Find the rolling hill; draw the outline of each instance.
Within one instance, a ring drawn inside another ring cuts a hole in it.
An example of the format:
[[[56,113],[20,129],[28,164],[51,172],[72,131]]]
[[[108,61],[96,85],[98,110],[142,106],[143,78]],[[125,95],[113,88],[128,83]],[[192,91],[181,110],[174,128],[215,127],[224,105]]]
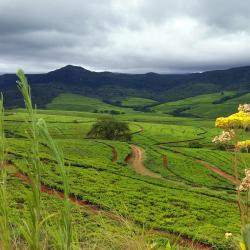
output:
[[[121,103],[130,97],[143,98],[154,100],[163,103],[163,102],[174,101],[184,98],[192,97],[198,95],[207,94],[225,91],[235,91],[236,95],[240,95],[250,91],[250,66],[221,70],[210,71],[202,73],[184,74],[158,74],[154,73],[140,74],[126,74],[107,72],[96,72],[90,71],[78,66],[69,65],[60,69],[42,74],[27,74],[32,90],[32,95],[35,103],[40,107],[44,107],[60,94],[65,93],[70,93],[102,99],[106,102],[117,104]],[[16,107],[21,106],[23,102],[16,87],[16,74],[5,74],[0,77],[0,90],[4,93],[5,99],[5,103],[7,107]]]
[[[180,250],[193,250],[207,249],[235,250],[234,246],[225,237],[225,232],[231,232],[236,238],[240,237],[240,218],[236,201],[235,186],[245,175],[246,164],[250,161],[250,153],[238,152],[237,165],[238,177],[234,176],[235,166],[231,166],[235,159],[235,152],[227,151],[212,142],[213,137],[220,133],[220,129],[214,127],[214,121],[211,117],[224,115],[235,111],[240,102],[248,102],[250,95],[246,90],[242,91],[219,84],[220,90],[208,90],[212,83],[186,83],[186,88],[181,89],[181,85],[168,83],[169,89],[163,88],[166,93],[165,99],[160,99],[161,91],[157,92],[152,88],[140,86],[130,87],[126,84],[114,85],[97,82],[92,85],[86,79],[99,74],[73,67],[71,72],[61,76],[58,71],[42,75],[29,75],[32,84],[32,95],[37,103],[44,105],[45,109],[38,108],[35,113],[21,108],[15,109],[7,109],[3,118],[5,138],[1,144],[7,147],[5,160],[8,179],[7,184],[11,207],[10,221],[14,229],[13,235],[19,230],[20,220],[29,221],[28,202],[32,188],[30,176],[36,170],[35,159],[40,162],[39,177],[41,181],[41,203],[46,216],[62,209],[65,199],[72,209],[67,214],[72,217],[72,231],[81,244],[89,244],[99,249],[111,249],[118,250],[139,248],[128,248],[127,241],[136,242],[141,239],[139,243],[140,249],[149,249],[144,245],[156,246],[150,249],[164,250],[169,242]],[[130,130],[131,140],[118,141],[96,136],[92,139],[87,135],[99,118],[115,114],[118,121],[126,121]],[[179,86],[181,94],[190,94],[194,88],[193,95],[179,100],[168,101],[174,97],[171,93]],[[5,94],[15,93],[17,86],[5,82],[1,86],[6,88]],[[14,94],[12,99],[4,97],[11,105],[18,105],[19,99]],[[33,140],[29,133],[37,126],[38,140]],[[61,221],[57,214],[49,227],[53,228]],[[64,198],[64,187],[68,181],[69,200]],[[68,170],[64,183],[62,172],[64,168]],[[79,72],[86,77],[84,81],[77,77]],[[249,138],[243,130],[240,138]],[[9,79],[15,80],[15,75],[9,75]],[[146,97],[137,97],[143,93]],[[106,99],[109,93],[112,99]],[[185,74],[179,77],[190,77]],[[203,86],[200,90],[197,85]],[[204,93],[205,87],[208,92]]]

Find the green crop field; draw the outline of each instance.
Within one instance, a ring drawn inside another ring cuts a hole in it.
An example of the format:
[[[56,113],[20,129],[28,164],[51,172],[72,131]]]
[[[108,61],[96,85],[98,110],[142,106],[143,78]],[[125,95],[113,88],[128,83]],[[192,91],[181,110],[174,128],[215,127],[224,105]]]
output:
[[[130,97],[125,100],[121,102],[122,106],[129,107],[143,107],[152,105],[156,105],[158,102],[154,100],[150,99],[142,98]]]
[[[250,250],[250,40],[250,1],[174,0],[84,0],[32,0],[0,0],[0,250]]]
[[[107,111],[116,110],[114,111],[127,112],[131,110],[129,109],[123,108],[119,108],[115,106],[105,103],[101,100],[94,98],[85,97],[80,95],[72,94],[61,94],[61,95],[57,97],[49,104],[47,106],[48,109],[57,110],[79,111],[81,111],[93,112],[94,111],[99,112],[107,110]]]
[[[236,93],[227,91],[222,94],[221,92],[217,93],[196,96],[184,99],[177,101],[165,103],[159,105],[152,108],[154,111],[167,113],[174,114],[182,116],[210,118],[214,118],[220,116],[225,116],[237,111],[237,107],[240,102],[247,102],[249,99],[249,95],[245,95],[240,97],[233,97]],[[230,100],[226,100],[227,97]],[[225,98],[225,101],[222,99]]]
[[[84,242],[84,246],[87,250],[90,247],[95,245],[99,249],[123,249],[130,245],[129,244],[145,233],[136,225],[130,222],[125,223],[114,220],[102,213],[94,213],[76,205],[72,205],[72,218],[73,230],[79,233],[80,241]],[[14,223],[20,222],[21,223],[24,218],[29,218],[29,215],[26,202],[25,204],[26,195],[30,193],[30,191],[27,184],[21,182],[18,178],[10,176],[8,180],[8,187],[11,191],[11,198],[9,201],[9,207],[11,207],[11,222]],[[58,196],[53,196],[46,194],[42,194],[42,208],[48,212],[46,213],[56,213],[63,205],[61,200]],[[156,241],[159,247],[163,246],[166,241],[164,237],[158,236],[146,235],[147,239]],[[17,236],[20,232],[16,232]]]
[[[70,194],[98,208],[101,212],[96,214],[74,204],[73,213],[74,230],[84,232],[79,239],[85,244],[96,245],[97,249],[129,249],[126,244],[135,240],[140,234],[158,249],[165,249],[168,241],[179,246],[179,249],[197,249],[190,247],[183,247],[179,240],[187,238],[200,244],[208,245],[214,249],[233,249],[223,235],[228,231],[236,235],[240,234],[240,220],[236,202],[235,185],[231,181],[208,168],[198,160],[203,161],[231,176],[235,175],[232,166],[233,153],[221,150],[214,146],[210,140],[220,132],[214,126],[214,120],[210,118],[183,117],[166,114],[188,105],[193,108],[183,112],[190,112],[194,115],[202,108],[207,109],[212,102],[221,98],[221,93],[215,93],[163,104],[153,107],[154,112],[142,112],[107,104],[100,100],[71,94],[62,94],[47,105],[47,109],[37,111],[37,117],[45,120],[51,135],[62,151],[68,172],[69,190]],[[13,166],[8,170],[9,174],[8,184],[13,194],[11,204],[19,203],[12,212],[12,221],[19,219],[18,214],[21,210],[24,216],[28,216],[26,204],[21,205],[25,199],[24,194],[30,191],[29,186],[12,175],[17,171],[24,174],[29,172],[29,165],[25,159],[29,156],[29,152],[31,143],[27,131],[27,115],[24,109],[6,110],[5,125],[7,159]],[[100,110],[118,110],[120,114],[115,115],[115,119],[128,122],[132,137],[131,141],[115,141],[102,138],[88,138],[87,135],[94,123],[101,117],[110,117],[109,113],[101,114]],[[41,182],[52,190],[63,190],[63,184],[59,169],[45,142],[41,142],[39,156],[43,163],[41,171]],[[42,194],[43,206],[49,211],[54,211],[60,207],[61,200],[55,195]],[[151,171],[152,175],[137,171],[133,161],[134,156],[133,145],[140,147],[142,156],[141,162],[146,169]],[[121,105],[132,107],[140,107],[156,104],[155,101],[139,98],[129,98]],[[243,177],[246,164],[250,159],[249,153],[239,153],[239,175]],[[239,99],[231,99],[222,104],[217,104],[223,109],[224,105],[234,104],[234,109]],[[126,222],[117,222],[110,214],[120,215]],[[225,92],[224,95],[231,95],[233,92]],[[204,117],[208,115],[201,113]]]

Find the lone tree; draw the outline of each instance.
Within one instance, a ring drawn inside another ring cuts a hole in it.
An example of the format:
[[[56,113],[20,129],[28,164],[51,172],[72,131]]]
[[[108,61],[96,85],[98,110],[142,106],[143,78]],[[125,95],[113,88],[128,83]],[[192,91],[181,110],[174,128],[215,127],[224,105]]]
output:
[[[90,138],[96,138],[112,140],[130,141],[131,139],[131,135],[130,130],[127,123],[125,122],[118,121],[113,118],[101,118],[97,120],[97,121],[92,127],[90,131],[88,132],[87,137]]]

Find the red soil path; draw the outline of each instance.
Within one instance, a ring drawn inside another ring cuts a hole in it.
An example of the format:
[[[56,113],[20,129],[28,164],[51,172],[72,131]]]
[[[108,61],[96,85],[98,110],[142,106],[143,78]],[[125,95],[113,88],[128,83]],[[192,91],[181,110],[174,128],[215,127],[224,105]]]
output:
[[[230,182],[235,185],[238,185],[240,182],[236,177],[228,174],[219,168],[207,162],[200,159],[196,158],[192,156],[190,156],[184,153],[178,152],[180,151],[170,150],[172,152],[178,154],[183,155],[197,161],[199,163],[211,171],[224,178]]]
[[[180,236],[163,231],[152,229],[154,230],[150,230],[146,233],[150,234],[162,236],[168,238],[174,237],[178,239],[178,245],[185,247],[189,247],[195,250],[212,250],[213,248],[207,245],[193,240],[189,238],[184,236]],[[101,214],[111,219],[121,223],[125,221],[129,220],[124,218],[123,217],[108,211],[106,211],[99,207],[95,205],[93,205],[87,201],[80,199],[70,194],[69,198],[72,203],[84,208],[85,209],[90,212],[96,214]],[[64,193],[61,191],[54,189],[51,188],[43,184],[41,184],[41,192],[45,193],[51,196],[57,196],[62,199],[64,198]],[[24,182],[26,183],[30,183],[30,180],[28,176],[23,173],[19,171],[17,171],[14,175],[19,179]],[[140,157],[142,157],[142,154],[139,154]]]
[[[71,194],[69,198],[72,203],[84,208],[85,209],[95,214],[101,214],[108,217],[109,218],[118,222],[123,222],[128,219],[126,219],[122,217],[111,212],[105,211],[99,207],[94,205],[92,205],[87,201],[78,198],[72,195]],[[191,247],[196,250],[212,250],[212,248],[211,247],[201,243],[197,242],[194,241],[186,237],[182,236],[178,239],[180,240],[179,245]],[[57,196],[62,199],[64,198],[64,193],[61,191],[56,190],[49,187],[43,184],[41,186],[41,192],[45,193],[51,196]],[[159,235],[165,237],[174,237],[170,233],[158,230],[149,230],[148,233],[149,234]],[[18,171],[15,174],[16,177],[24,182],[29,183],[30,183],[30,181],[27,175]]]
[[[228,174],[222,170],[214,166],[209,163],[202,160],[196,160],[196,161],[204,166],[208,169],[212,171],[222,177],[226,179],[232,183],[236,185],[238,185],[240,182],[237,178]]]
[[[124,221],[124,218],[113,213],[106,211],[102,209],[98,206],[94,205],[89,202],[85,200],[80,199],[75,196],[71,194],[69,197],[69,198],[72,203],[82,207],[84,207],[84,209],[91,212],[91,213],[98,214],[102,214],[106,216],[111,219],[119,222]],[[49,187],[43,184],[41,184],[41,192],[44,193],[45,193],[51,196],[56,196],[62,199],[64,198],[64,192]],[[23,173],[19,171],[15,173],[15,175],[16,177],[26,183],[30,183],[30,180],[28,176]]]
[[[116,162],[118,157],[118,155],[117,151],[113,145],[112,148],[112,162]]]
[[[143,158],[144,150],[139,147],[135,145],[131,145],[132,153],[132,157],[131,155],[130,161],[135,171],[139,174],[144,175],[142,176],[147,176],[157,178],[161,178],[161,176],[160,175],[153,172],[145,167],[143,163]]]

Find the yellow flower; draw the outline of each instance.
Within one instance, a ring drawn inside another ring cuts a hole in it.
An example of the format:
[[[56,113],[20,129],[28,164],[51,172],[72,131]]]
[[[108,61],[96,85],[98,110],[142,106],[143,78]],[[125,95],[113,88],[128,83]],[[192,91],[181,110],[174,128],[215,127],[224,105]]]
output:
[[[227,233],[229,232],[225,233],[225,238],[228,239],[233,236],[232,233]]]
[[[240,246],[241,250],[246,250],[246,247],[244,243],[242,242],[240,242]]]
[[[245,149],[249,147],[250,147],[250,140],[244,140],[246,141],[241,141],[236,144],[236,148],[238,149],[242,149],[245,148]]]
[[[240,112],[234,114],[227,117],[221,117],[216,119],[215,126],[219,128],[226,129],[226,130],[232,128],[244,128],[248,126],[250,126],[250,115],[247,113],[242,111],[238,111]]]

